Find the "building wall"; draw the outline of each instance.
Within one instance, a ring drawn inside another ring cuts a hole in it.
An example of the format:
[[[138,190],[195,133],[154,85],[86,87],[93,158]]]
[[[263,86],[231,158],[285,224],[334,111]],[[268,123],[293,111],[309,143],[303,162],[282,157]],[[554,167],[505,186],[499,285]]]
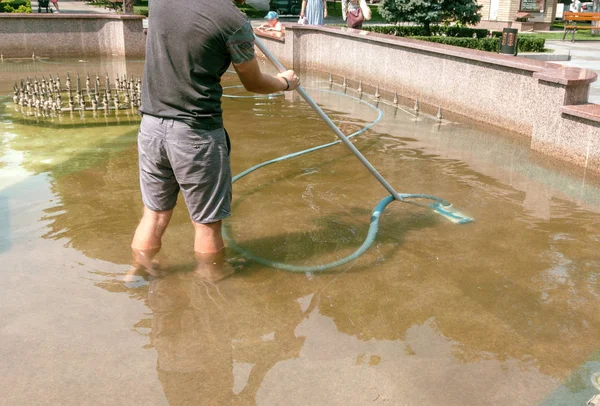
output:
[[[537,30],[543,30],[548,29],[556,14],[557,0],[545,0],[544,12],[529,12],[533,17],[528,20],[528,23],[522,24],[516,21],[516,15],[520,10],[521,4],[521,0],[498,0],[498,6],[497,19],[493,20],[490,19],[491,4],[495,0],[480,0],[479,2],[483,7],[481,11],[482,16],[482,20],[478,27],[496,30],[500,30],[506,27],[513,28],[517,28],[524,31]]]

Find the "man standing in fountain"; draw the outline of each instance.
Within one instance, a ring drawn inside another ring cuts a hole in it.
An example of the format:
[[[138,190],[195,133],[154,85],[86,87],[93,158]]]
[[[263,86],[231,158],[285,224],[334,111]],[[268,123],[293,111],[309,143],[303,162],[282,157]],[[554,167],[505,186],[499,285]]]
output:
[[[214,264],[222,264],[224,243],[221,234],[221,221],[231,214],[232,179],[229,159],[230,145],[228,135],[223,126],[221,103],[222,91],[220,80],[232,62],[245,89],[257,93],[267,94],[279,91],[290,91],[299,87],[299,79],[292,70],[274,76],[263,74],[255,57],[253,32],[250,23],[230,0],[175,0],[170,1],[152,1],[149,7],[149,19],[141,112],[143,116],[138,136],[140,180],[144,212],[132,242],[134,267],[144,267],[149,273],[156,274],[151,261],[161,248],[161,240],[176,204],[178,194],[181,190],[195,230],[194,250],[199,263],[198,271],[208,274],[221,272]]]

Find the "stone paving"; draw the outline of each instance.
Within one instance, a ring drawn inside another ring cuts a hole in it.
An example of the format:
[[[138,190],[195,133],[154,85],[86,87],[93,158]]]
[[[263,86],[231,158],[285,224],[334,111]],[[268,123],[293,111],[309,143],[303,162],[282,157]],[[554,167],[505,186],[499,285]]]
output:
[[[555,62],[566,66],[570,66],[588,69],[594,71],[600,76],[600,41],[578,41],[574,42],[566,41],[546,41],[546,47],[555,50],[555,52],[566,53],[570,52],[571,56],[571,61]],[[600,104],[600,82],[598,80],[591,85],[588,102],[593,103]]]
[[[59,0],[58,6],[59,4],[60,13],[69,14],[101,14],[114,13],[114,11],[100,7],[89,5],[83,1],[73,0]],[[31,3],[33,12],[36,13],[38,12],[38,0],[32,0]],[[50,5],[50,9],[53,13],[56,11],[51,2]],[[45,9],[42,9],[41,13],[45,13]]]

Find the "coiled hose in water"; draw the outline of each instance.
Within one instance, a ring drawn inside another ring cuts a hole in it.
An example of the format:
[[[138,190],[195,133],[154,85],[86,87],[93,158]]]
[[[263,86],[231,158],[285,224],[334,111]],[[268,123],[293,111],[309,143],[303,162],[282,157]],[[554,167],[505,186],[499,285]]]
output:
[[[253,172],[265,166],[300,156],[339,144],[344,142],[386,189],[390,191],[390,195],[380,200],[371,214],[370,223],[367,235],[363,243],[357,250],[345,257],[335,261],[324,264],[304,266],[284,263],[261,257],[255,254],[236,243],[227,231],[227,227],[223,227],[223,235],[229,246],[245,257],[260,264],[290,272],[316,273],[326,271],[345,264],[358,258],[368,250],[376,239],[381,215],[385,209],[392,201],[396,200],[430,208],[453,222],[461,224],[470,222],[472,219],[452,209],[450,203],[436,196],[420,194],[403,194],[397,193],[348,140],[365,132],[378,123],[383,117],[383,112],[377,107],[361,99],[331,90],[319,89],[314,90],[327,92],[348,97],[366,105],[378,112],[377,119],[357,131],[346,137],[341,132],[302,88],[297,88],[300,94],[334,131],[340,139],[336,141],[324,144],[276,158],[256,165],[235,176],[232,181],[232,184]],[[272,63],[281,71],[285,70],[257,37],[256,44]],[[274,95],[266,95],[236,96],[223,94],[225,98],[260,98],[271,97]],[[435,202],[429,206],[407,201],[409,199],[427,199]],[[227,89],[244,86],[231,86],[223,89]]]

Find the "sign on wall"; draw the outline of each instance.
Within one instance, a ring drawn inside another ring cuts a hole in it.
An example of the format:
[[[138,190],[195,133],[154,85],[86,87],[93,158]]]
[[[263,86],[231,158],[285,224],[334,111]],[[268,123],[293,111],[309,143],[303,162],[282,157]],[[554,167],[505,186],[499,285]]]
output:
[[[542,11],[543,12],[545,4],[545,0],[521,0],[521,4],[520,11],[529,12],[538,12]]]

